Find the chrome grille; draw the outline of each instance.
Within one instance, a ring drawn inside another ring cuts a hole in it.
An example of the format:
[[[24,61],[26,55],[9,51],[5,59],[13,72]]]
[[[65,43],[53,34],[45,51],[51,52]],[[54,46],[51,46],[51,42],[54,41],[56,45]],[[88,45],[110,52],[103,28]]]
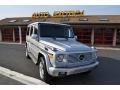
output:
[[[92,60],[92,52],[87,52],[89,53],[75,53],[69,54],[67,55],[67,59],[68,63],[73,63],[86,62]],[[82,59],[80,59],[81,54],[82,55],[85,57]]]

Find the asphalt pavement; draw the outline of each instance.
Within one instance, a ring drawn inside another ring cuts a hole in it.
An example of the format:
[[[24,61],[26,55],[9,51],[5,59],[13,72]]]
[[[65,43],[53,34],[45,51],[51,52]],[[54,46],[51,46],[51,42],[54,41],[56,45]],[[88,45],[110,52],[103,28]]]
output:
[[[98,60],[100,63],[98,67],[89,74],[88,75],[84,74],[80,74],[68,76],[63,78],[56,78],[49,83],[49,84],[60,85],[120,85],[120,69],[119,71],[120,65],[120,51],[118,50],[98,50]],[[39,79],[39,73],[38,66],[35,65],[30,59],[26,59],[25,54],[25,49],[24,45],[12,45],[0,44],[0,66],[7,68],[20,73],[33,77]]]
[[[0,85],[24,85],[24,84],[18,81],[5,76],[0,74]]]

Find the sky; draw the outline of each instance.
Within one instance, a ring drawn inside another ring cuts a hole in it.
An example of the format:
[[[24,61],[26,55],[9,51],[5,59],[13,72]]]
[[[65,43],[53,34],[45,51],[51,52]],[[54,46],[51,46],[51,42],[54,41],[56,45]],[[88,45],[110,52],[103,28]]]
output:
[[[48,11],[52,14],[55,11],[74,10],[82,10],[80,11],[84,10],[85,11],[85,15],[120,15],[120,5],[0,5],[0,19],[2,19],[12,17],[31,17],[33,12],[41,12]]]

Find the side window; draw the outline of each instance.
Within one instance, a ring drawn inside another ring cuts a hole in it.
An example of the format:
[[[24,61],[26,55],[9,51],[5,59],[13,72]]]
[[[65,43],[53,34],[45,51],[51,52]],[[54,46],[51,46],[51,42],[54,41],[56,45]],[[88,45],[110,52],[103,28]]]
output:
[[[29,35],[30,27],[27,27],[27,31],[26,35]]]
[[[33,26],[31,26],[30,35],[30,37],[33,33]]]
[[[34,25],[34,34],[38,35],[38,30]]]

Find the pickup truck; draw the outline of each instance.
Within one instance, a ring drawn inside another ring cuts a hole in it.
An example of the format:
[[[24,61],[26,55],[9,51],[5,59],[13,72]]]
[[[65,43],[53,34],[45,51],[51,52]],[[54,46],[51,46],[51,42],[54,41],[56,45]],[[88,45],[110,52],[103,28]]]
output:
[[[71,26],[67,24],[63,24],[48,22],[35,22],[28,25],[26,39],[26,56],[27,58],[31,58],[36,65],[40,65],[39,66],[40,79],[46,82],[49,82],[50,78],[57,77],[61,77],[74,74],[87,72],[85,73],[87,73],[93,70],[99,63],[97,59],[97,53],[96,55],[97,50],[93,47],[90,47],[84,44],[79,42],[76,40],[76,36],[74,35],[74,31]]]

